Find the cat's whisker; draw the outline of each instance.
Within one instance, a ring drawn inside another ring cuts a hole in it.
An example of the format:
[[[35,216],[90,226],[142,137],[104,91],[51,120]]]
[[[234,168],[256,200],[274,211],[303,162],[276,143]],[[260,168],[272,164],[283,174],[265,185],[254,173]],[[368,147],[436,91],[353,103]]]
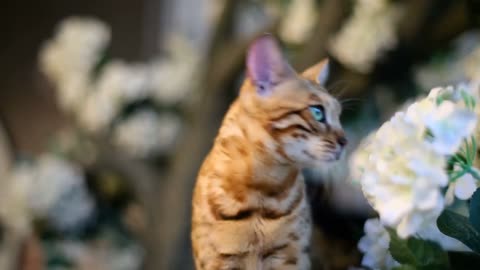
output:
[[[348,112],[357,111],[357,107],[353,105],[349,105],[342,107],[342,111],[344,112]]]
[[[329,93],[333,96],[338,99],[342,97],[347,89],[349,84],[347,80],[340,80],[340,81],[333,83],[329,88]]]
[[[358,111],[353,107],[350,107],[346,106],[348,107],[344,107],[343,106],[342,111],[347,112],[345,111],[352,112]]]
[[[348,110],[356,107],[362,103],[363,103],[367,100],[363,99],[357,98],[350,98],[348,99],[340,100],[340,104],[342,105],[342,109],[344,110]]]
[[[354,102],[365,102],[366,100],[367,99],[357,98],[350,98],[346,99],[343,99],[339,100],[341,104],[345,104],[351,102],[349,103]]]

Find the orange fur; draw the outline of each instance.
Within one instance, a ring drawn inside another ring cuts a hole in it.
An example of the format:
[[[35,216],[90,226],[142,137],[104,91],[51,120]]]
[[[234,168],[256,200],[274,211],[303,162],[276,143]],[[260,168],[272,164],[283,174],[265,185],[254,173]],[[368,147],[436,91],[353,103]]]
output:
[[[310,269],[308,254],[311,229],[311,219],[305,192],[305,184],[300,171],[303,167],[320,166],[337,159],[345,143],[344,136],[339,120],[341,105],[311,78],[312,70],[305,77],[283,70],[281,82],[272,86],[267,96],[258,95],[258,86],[249,77],[245,80],[238,98],[231,106],[225,117],[212,149],[201,167],[194,191],[192,226],[192,240],[196,269],[201,270],[228,269]],[[325,109],[327,119],[325,124],[313,119],[308,106],[322,105]],[[318,65],[317,69],[321,69],[324,65]]]

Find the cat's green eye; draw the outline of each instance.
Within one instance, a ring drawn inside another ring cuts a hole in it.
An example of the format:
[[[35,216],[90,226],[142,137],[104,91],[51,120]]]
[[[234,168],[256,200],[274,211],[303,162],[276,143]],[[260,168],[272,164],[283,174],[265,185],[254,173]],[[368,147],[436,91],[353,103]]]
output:
[[[323,106],[319,105],[314,105],[316,106],[310,106],[309,109],[313,117],[316,121],[324,123],[326,120],[325,114]]]

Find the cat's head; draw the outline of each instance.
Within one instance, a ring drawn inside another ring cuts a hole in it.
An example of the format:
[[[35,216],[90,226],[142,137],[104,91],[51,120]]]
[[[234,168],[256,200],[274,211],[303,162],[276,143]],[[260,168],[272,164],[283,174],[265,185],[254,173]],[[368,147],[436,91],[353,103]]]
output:
[[[241,93],[241,101],[247,112],[261,122],[263,127],[269,135],[266,144],[273,146],[272,154],[291,162],[300,167],[307,167],[318,166],[323,163],[338,160],[347,142],[339,119],[341,112],[341,106],[338,100],[328,93],[324,86],[329,74],[329,64],[327,59],[308,69],[301,74],[297,74],[284,59],[280,48],[273,37],[267,35],[259,38],[252,44],[248,52],[247,61],[248,80]]]

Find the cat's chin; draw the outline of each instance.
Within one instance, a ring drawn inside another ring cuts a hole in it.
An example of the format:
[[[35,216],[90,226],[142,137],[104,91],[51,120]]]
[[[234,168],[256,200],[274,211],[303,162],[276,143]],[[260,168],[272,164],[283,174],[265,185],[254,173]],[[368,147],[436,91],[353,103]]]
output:
[[[305,169],[324,168],[329,167],[335,164],[338,160],[334,157],[328,158],[324,158],[326,159],[312,161],[299,163],[296,165],[301,169]]]
[[[329,163],[338,161],[342,158],[343,150],[344,149],[340,149],[340,150],[330,152],[326,159],[326,162],[330,162]]]

